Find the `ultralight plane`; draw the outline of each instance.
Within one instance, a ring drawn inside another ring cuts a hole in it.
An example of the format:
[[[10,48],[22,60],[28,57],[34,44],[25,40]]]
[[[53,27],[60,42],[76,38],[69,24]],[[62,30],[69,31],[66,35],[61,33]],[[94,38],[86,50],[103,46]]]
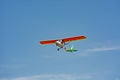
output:
[[[86,36],[76,36],[74,37],[66,38],[60,39],[48,40],[40,41],[40,44],[44,45],[49,44],[56,44],[56,46],[60,47],[57,49],[58,51],[63,48],[63,50],[64,48],[66,52],[72,52],[79,51],[72,46],[72,48],[71,46],[69,50],[68,48],[67,50],[66,45],[73,41],[81,40],[86,39]]]

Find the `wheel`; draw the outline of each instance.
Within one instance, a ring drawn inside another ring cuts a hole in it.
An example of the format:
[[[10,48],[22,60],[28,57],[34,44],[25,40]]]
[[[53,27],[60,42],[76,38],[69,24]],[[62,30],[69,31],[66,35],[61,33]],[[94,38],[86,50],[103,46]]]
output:
[[[61,49],[58,48],[57,50],[59,51]]]

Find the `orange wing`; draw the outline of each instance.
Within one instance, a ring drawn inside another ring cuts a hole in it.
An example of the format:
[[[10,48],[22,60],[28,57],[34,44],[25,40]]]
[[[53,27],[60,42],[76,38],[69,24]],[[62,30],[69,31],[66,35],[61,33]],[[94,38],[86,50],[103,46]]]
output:
[[[63,42],[67,42],[79,40],[86,39],[86,37],[84,36],[79,36],[75,37],[67,38],[55,40],[50,40],[40,41],[40,44],[44,44],[42,45],[49,44],[53,44],[57,42],[55,41],[62,40]]]
[[[57,40],[47,40],[45,41],[40,41],[40,44],[44,44],[42,45],[47,44],[52,44],[56,43]]]
[[[75,36],[77,37],[66,38],[62,39],[63,42],[67,42],[79,40],[86,39],[86,37],[84,36]]]

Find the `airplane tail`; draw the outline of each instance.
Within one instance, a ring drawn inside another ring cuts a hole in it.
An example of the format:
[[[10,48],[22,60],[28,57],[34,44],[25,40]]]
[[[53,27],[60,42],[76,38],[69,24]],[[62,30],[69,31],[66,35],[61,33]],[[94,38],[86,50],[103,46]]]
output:
[[[75,47],[71,46],[70,49],[66,49],[66,52],[74,52],[78,51]]]

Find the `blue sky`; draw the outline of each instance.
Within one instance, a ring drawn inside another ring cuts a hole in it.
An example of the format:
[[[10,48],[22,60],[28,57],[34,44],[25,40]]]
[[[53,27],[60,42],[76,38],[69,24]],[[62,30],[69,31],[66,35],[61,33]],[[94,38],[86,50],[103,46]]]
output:
[[[0,80],[120,80],[120,36],[120,21],[120,1],[118,0],[60,0],[1,0],[0,3],[0,37],[1,35],[0,44]],[[41,46],[39,43],[40,40],[55,39],[60,39],[66,37],[78,36],[79,35],[84,35],[88,38],[85,40],[70,43],[75,46],[79,51],[72,54],[67,53],[63,50],[59,51],[55,50],[58,48],[54,45]]]

